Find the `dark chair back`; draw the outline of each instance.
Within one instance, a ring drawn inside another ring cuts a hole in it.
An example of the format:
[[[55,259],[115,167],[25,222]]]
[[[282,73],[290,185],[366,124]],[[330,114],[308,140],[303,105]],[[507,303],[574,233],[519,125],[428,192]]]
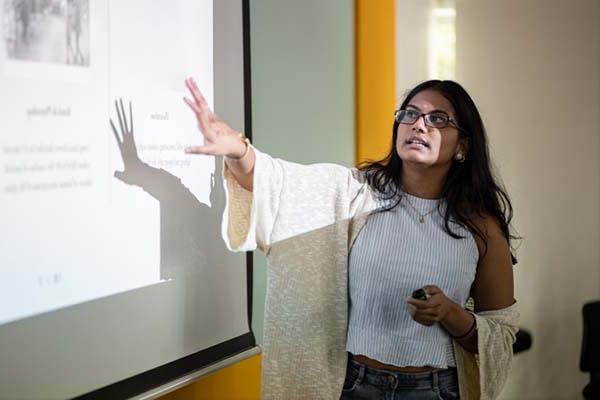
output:
[[[580,361],[580,369],[585,372],[600,371],[600,301],[587,303],[583,307],[583,336]]]
[[[580,366],[581,371],[590,372],[590,381],[583,391],[584,398],[587,400],[595,400],[600,399],[600,301],[597,301],[588,303],[583,306],[583,336],[581,349]]]
[[[516,335],[516,339],[513,345],[513,353],[516,354],[530,349],[532,345],[532,337],[531,333],[527,330],[520,327]]]

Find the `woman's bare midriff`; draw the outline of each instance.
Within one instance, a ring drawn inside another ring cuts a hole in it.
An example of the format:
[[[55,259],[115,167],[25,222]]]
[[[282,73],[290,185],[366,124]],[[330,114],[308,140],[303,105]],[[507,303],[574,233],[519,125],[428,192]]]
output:
[[[382,363],[376,360],[371,359],[363,355],[357,355],[351,354],[351,358],[356,361],[369,367],[374,368],[392,371],[398,372],[411,373],[428,372],[438,370],[438,368],[430,367],[400,367],[388,364]]]

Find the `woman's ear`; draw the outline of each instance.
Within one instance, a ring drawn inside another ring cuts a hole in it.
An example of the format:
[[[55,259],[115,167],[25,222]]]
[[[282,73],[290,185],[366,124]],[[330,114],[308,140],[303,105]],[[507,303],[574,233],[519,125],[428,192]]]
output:
[[[459,139],[454,156],[454,158],[457,162],[462,163],[464,162],[467,156],[469,149],[469,142],[468,138],[461,138],[463,139]]]
[[[464,137],[459,139],[457,146],[457,152],[461,152],[465,158],[469,152],[470,148],[470,142],[469,138]]]

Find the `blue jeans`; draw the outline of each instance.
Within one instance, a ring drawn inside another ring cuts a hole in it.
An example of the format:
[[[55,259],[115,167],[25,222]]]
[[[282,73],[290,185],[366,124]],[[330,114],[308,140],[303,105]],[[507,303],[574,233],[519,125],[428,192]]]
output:
[[[429,372],[413,373],[405,373],[390,371],[368,367],[349,358],[344,386],[340,400],[378,399],[383,400],[454,400],[459,399],[457,373],[455,368]]]

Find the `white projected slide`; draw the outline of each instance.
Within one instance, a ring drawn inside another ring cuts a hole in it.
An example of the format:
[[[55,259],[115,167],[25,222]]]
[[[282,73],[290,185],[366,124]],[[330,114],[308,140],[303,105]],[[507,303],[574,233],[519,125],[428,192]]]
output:
[[[201,225],[203,221],[173,221],[174,216],[197,215],[168,212],[181,207],[179,197],[166,206],[169,196],[176,196],[179,189],[197,209],[211,209],[215,184],[215,158],[184,155],[183,146],[200,143],[201,138],[192,114],[182,100],[185,93],[184,78],[194,76],[209,102],[213,105],[213,0],[113,0],[5,0],[1,3],[0,82],[0,218],[2,225],[0,235],[0,324],[154,283],[176,276],[182,262],[176,255],[178,240],[185,240],[187,232],[177,232],[182,223]],[[245,287],[245,276],[224,277],[208,270],[206,278],[215,293],[231,291],[230,286]],[[211,237],[212,243],[197,243],[198,251],[187,263],[207,265],[213,262],[202,250],[217,240]],[[124,120],[120,121],[115,105],[117,99],[122,99]],[[232,312],[245,320],[245,301],[240,301],[241,306]],[[235,337],[240,332],[231,332],[224,337]],[[169,245],[171,254],[165,253],[164,245]]]

